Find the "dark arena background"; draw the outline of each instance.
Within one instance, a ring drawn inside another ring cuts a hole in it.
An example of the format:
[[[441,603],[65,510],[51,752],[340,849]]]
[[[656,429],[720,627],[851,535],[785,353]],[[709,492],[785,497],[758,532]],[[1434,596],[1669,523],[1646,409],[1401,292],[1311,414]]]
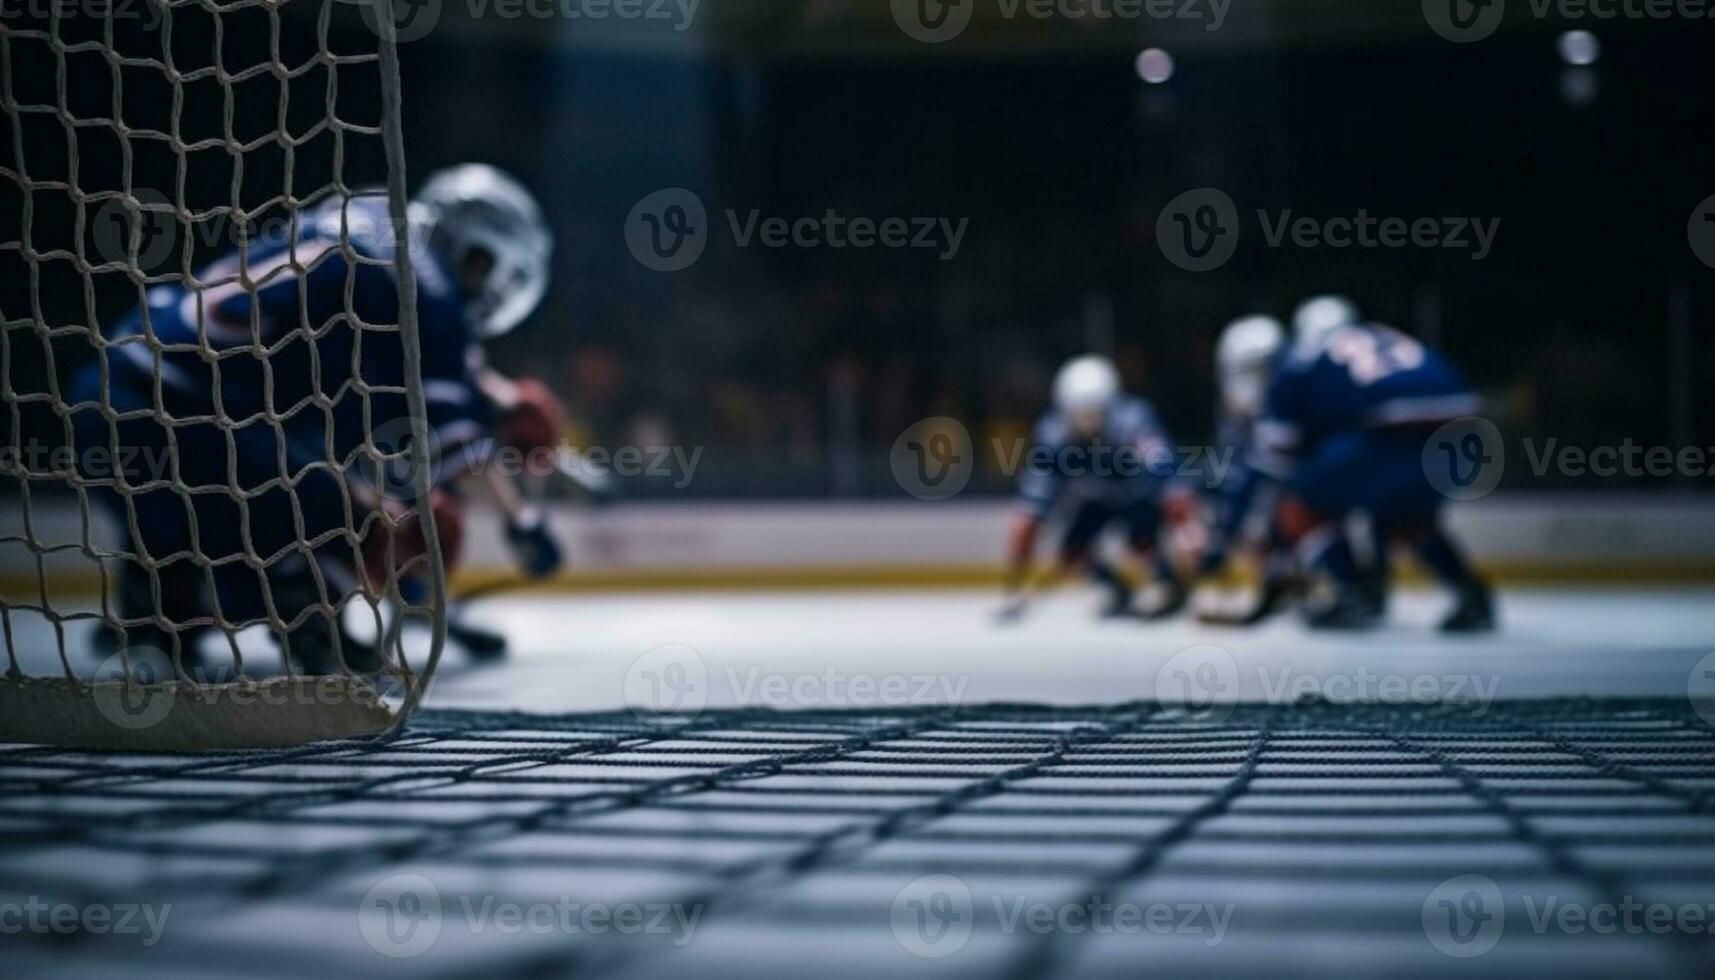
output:
[[[1715,3],[1702,0],[289,0],[285,0],[0,0],[0,974],[35,977],[1103,977],[1715,976]]]

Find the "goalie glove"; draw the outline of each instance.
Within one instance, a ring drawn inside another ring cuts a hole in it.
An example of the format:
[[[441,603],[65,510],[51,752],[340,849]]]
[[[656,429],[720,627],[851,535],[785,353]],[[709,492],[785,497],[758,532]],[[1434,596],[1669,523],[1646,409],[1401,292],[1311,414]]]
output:
[[[507,524],[506,541],[520,567],[530,579],[541,580],[555,575],[563,567],[563,553],[554,538],[541,511],[532,511]]]
[[[464,525],[462,503],[457,496],[442,489],[433,489],[426,499],[426,506],[419,506],[407,512],[378,514],[366,519],[360,548],[363,567],[372,587],[379,589],[389,580],[399,580],[402,591],[409,592],[420,584],[416,579],[427,570],[426,553],[426,536],[420,523],[426,511],[435,527],[445,570],[455,569],[461,557]]]
[[[531,378],[521,378],[514,384],[510,404],[502,405],[495,435],[503,445],[526,451],[557,448],[570,426],[566,410],[555,394],[541,381]]]

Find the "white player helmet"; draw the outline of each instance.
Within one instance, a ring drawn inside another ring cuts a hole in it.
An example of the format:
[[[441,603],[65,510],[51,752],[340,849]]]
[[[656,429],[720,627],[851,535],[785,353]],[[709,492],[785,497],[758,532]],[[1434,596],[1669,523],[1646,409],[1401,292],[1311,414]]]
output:
[[[1105,414],[1119,397],[1121,389],[1119,372],[1111,360],[1100,355],[1087,355],[1070,360],[1060,371],[1054,384],[1054,403],[1063,414]]]
[[[481,289],[469,300],[468,315],[472,330],[479,339],[491,339],[511,331],[537,307],[546,291],[553,240],[536,199],[517,180],[490,165],[470,163],[443,170],[432,175],[412,202],[412,221],[432,252],[445,263],[453,275],[474,250],[485,251],[494,262]]]
[[[1305,300],[1297,309],[1293,317],[1294,335],[1299,342],[1315,342],[1338,328],[1357,324],[1360,320],[1360,312],[1354,303],[1346,297],[1334,295],[1321,295]]]
[[[1277,319],[1267,316],[1249,316],[1232,322],[1224,329],[1218,345],[1217,366],[1224,402],[1229,413],[1245,417],[1256,416],[1262,409],[1273,363],[1285,343],[1285,330]]]

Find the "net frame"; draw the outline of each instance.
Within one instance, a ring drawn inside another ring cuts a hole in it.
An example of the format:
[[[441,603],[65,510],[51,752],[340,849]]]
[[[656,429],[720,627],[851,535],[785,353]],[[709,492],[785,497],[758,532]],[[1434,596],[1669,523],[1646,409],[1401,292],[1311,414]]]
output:
[[[299,276],[319,258],[299,255],[300,214],[332,198],[349,202],[364,192],[347,181],[347,142],[360,137],[379,141],[385,163],[385,193],[394,242],[405,243],[408,226],[396,23],[386,0],[357,0],[375,43],[372,51],[338,53],[329,39],[334,9],[353,0],[157,0],[160,57],[126,55],[115,43],[116,4],[103,5],[100,39],[65,40],[66,6],[52,3],[40,29],[0,19],[0,105],[11,134],[10,160],[0,160],[0,182],[16,190],[22,203],[18,234],[0,233],[0,258],[9,252],[29,268],[28,311],[0,307],[0,400],[8,411],[10,446],[24,444],[23,412],[40,405],[57,414],[66,446],[75,445],[70,411],[93,408],[102,414],[117,455],[121,414],[110,405],[109,341],[95,319],[94,276],[118,272],[134,284],[140,306],[150,286],[178,282],[197,295],[197,344],[165,345],[148,330],[126,341],[146,345],[155,367],[153,409],[140,412],[163,426],[169,445],[170,478],[133,485],[121,468],[105,479],[82,476],[75,465],[38,470],[16,452],[0,460],[0,474],[18,486],[22,528],[0,535],[0,549],[22,548],[33,561],[34,596],[0,593],[0,626],[8,659],[0,678],[0,739],[99,749],[172,751],[288,746],[322,739],[395,734],[424,697],[445,645],[446,584],[437,527],[428,514],[431,462],[410,248],[397,247],[382,261],[356,251],[344,221],[338,248],[348,263],[345,312],[354,329],[354,369],[365,332],[396,331],[403,356],[401,387],[368,384],[355,369],[350,392],[325,393],[316,368],[314,403],[277,410],[260,333],[248,351],[263,356],[266,393],[263,422],[285,443],[284,423],[299,411],[323,410],[348,393],[362,399],[364,430],[360,450],[338,459],[330,440],[322,457],[297,466],[280,455],[278,479],[244,490],[235,483],[235,429],[254,422],[228,416],[219,395],[221,353],[210,341],[203,293],[233,283],[254,297],[267,278],[250,279],[250,221],[266,213],[285,215],[290,265]],[[187,505],[191,546],[163,557],[96,542],[90,490],[103,486],[123,497],[130,542],[140,540],[134,494],[169,489]],[[118,652],[120,680],[102,682],[80,676],[69,649],[66,625],[96,619],[126,631],[153,624],[175,630],[169,679],[148,679],[128,644]],[[156,275],[142,262],[142,215],[162,212],[189,229],[211,220],[228,222],[237,243],[238,273],[199,281],[187,240],[176,271]],[[175,629],[200,625],[223,633],[238,675],[244,665],[236,633],[263,625],[281,639],[285,677],[204,682],[188,673]],[[196,416],[169,413],[162,400],[162,353],[192,350],[210,363],[216,380],[214,412]],[[182,475],[175,432],[192,423],[217,425],[226,437],[229,486],[192,485]],[[362,519],[309,540],[293,485],[314,470],[336,477],[348,517],[369,505]],[[195,494],[226,492],[244,516],[244,554],[214,558],[201,553]],[[170,622],[162,615],[161,564],[188,559],[201,572],[213,608],[206,618]],[[171,125],[166,130],[126,124],[124,85],[126,70],[161,72],[173,86]],[[274,555],[258,555],[249,531],[250,500],[276,487],[291,493],[295,540]],[[79,187],[79,133],[95,126],[115,131],[122,149],[122,186],[105,191]],[[359,263],[390,265],[397,285],[397,324],[363,323],[352,306],[352,270]],[[54,343],[71,337],[94,346],[102,377],[100,404],[70,402],[57,370]],[[348,582],[330,582],[314,551],[340,536],[358,553],[364,536],[379,531],[385,542],[383,582],[372,582],[359,566]],[[234,131],[235,86],[265,76],[280,87],[276,126],[256,139],[240,139]],[[111,76],[111,108],[107,115],[79,116],[68,94],[68,59],[90,53],[104,60]],[[342,648],[339,618],[357,601],[372,613],[384,666],[380,679],[355,673]],[[204,209],[193,206],[185,192],[188,155],[214,149],[231,159],[230,201]],[[337,674],[306,677],[284,653],[286,635],[317,615],[329,623]],[[51,483],[74,492],[82,528],[79,541],[46,541],[36,519],[34,483]],[[233,71],[223,62],[226,17],[259,10],[268,23],[269,58]],[[224,617],[216,591],[216,575],[241,564],[261,581],[266,615],[243,622]],[[94,563],[102,594],[100,611],[73,610],[51,580],[49,561],[76,556]],[[26,119],[33,116],[57,121],[68,145],[64,178],[33,176],[26,148]],[[82,280],[85,322],[56,324],[44,308],[43,269],[67,262]],[[379,119],[373,126],[340,118],[337,92],[341,69],[367,69],[379,75]],[[307,562],[316,587],[315,600],[287,621],[263,572],[293,557]],[[20,46],[45,45],[56,65],[54,102],[43,105],[18,96],[14,71]],[[110,562],[135,561],[149,575],[154,616],[128,619],[111,602]],[[210,80],[218,86],[224,117],[220,136],[189,141],[182,132],[186,88]],[[284,158],[284,192],[248,208],[243,198],[245,154],[270,146]],[[120,256],[94,262],[85,250],[90,213],[117,203],[133,215]],[[173,40],[174,16],[190,11],[213,19],[212,62],[187,68],[179,63]],[[39,195],[64,195],[75,211],[73,246],[38,248],[34,236]],[[38,615],[51,626],[60,669],[54,674],[26,670],[17,615]],[[326,72],[324,118],[297,135],[288,122],[291,84],[317,70]],[[40,343],[47,366],[44,390],[20,390],[13,377],[13,330],[28,330]],[[144,141],[164,145],[175,155],[178,180],[169,191],[134,180],[134,148]],[[409,440],[401,447],[378,445],[370,400],[375,395],[404,396]],[[297,151],[322,135],[332,137],[331,170],[318,188],[295,194]],[[409,467],[403,502],[353,481],[353,462],[373,468]],[[314,54],[295,66],[282,62],[282,32],[313,30]],[[415,668],[405,654],[403,635],[407,619],[427,623],[429,648]],[[400,555],[399,534],[408,527],[421,538],[418,555]],[[422,577],[421,597],[408,602],[400,586],[407,574]],[[315,339],[318,328],[305,315],[284,333]],[[314,6],[311,17],[283,18],[282,9]],[[138,704],[155,721],[136,725]]]

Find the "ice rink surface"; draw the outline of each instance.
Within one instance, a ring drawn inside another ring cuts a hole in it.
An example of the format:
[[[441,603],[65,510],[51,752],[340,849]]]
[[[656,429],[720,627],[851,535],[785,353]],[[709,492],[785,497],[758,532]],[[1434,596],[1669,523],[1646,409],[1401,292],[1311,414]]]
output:
[[[1571,696],[1684,698],[1689,692],[1715,697],[1715,682],[1693,669],[1715,650],[1715,599],[1707,588],[1510,589],[1501,595],[1502,629],[1486,637],[1445,637],[1434,629],[1449,600],[1430,589],[1401,589],[1386,627],[1362,633],[1312,633],[1290,611],[1255,629],[1208,626],[1186,615],[1162,623],[1101,619],[1094,590],[1068,588],[1042,601],[1021,623],[999,624],[997,595],[982,591],[705,591],[495,596],[462,607],[461,619],[505,633],[512,649],[504,661],[479,665],[451,643],[427,703],[434,708],[564,713],[645,707],[672,710],[739,707],[800,709],[1006,702],[1085,705],[1173,696],[1176,682],[1222,700],[1280,703],[1318,696],[1326,700],[1392,703]],[[15,612],[12,626],[26,674],[53,675],[61,671],[53,633],[41,618]],[[92,620],[64,624],[70,660],[80,675],[93,676],[101,666],[85,651]],[[264,633],[244,636],[247,673],[279,673],[279,659]],[[205,646],[205,664],[217,670],[228,658],[219,643]]]
[[[996,701],[1089,704],[1155,697],[1173,658],[1222,665],[1208,692],[1243,700],[1293,699],[1307,691],[1332,699],[1531,698],[1567,695],[1685,697],[1698,661],[1715,650],[1715,601],[1706,589],[1513,590],[1503,594],[1501,632],[1477,638],[1447,638],[1433,629],[1447,602],[1438,592],[1408,589],[1397,597],[1389,626],[1357,635],[1311,633],[1291,614],[1251,630],[1200,625],[1187,617],[1161,623],[1098,619],[1095,593],[1072,589],[1051,597],[1020,624],[996,624],[997,596],[981,592],[854,592],[705,593],[494,599],[470,607],[469,620],[503,630],[513,641],[513,659],[501,668],[473,669],[453,650],[430,706],[557,712],[617,709],[653,697],[652,677],[664,696],[706,697],[706,706],[859,707],[893,698],[951,697],[969,705]]]

